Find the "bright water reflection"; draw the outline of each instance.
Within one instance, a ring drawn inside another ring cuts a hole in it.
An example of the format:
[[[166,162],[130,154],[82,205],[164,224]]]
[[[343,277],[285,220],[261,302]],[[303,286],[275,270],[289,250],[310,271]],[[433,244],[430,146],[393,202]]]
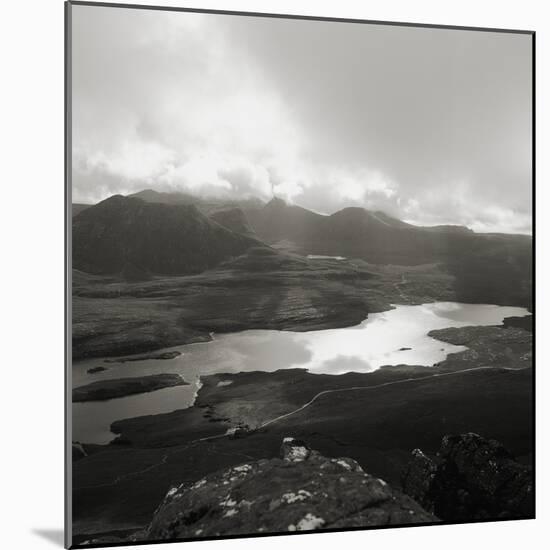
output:
[[[173,360],[149,360],[125,363],[106,364],[100,359],[76,363],[73,368],[73,387],[99,380],[162,373],[179,373],[190,385],[164,389],[149,393],[101,402],[77,403],[73,405],[73,441],[105,443],[114,438],[108,427],[115,420],[143,415],[158,414],[188,407],[193,403],[198,388],[199,376],[214,373],[252,371],[256,370],[269,371],[295,367],[306,368],[315,373],[341,374],[350,371],[369,372],[383,365],[409,364],[430,366],[443,360],[450,353],[466,349],[427,337],[429,331],[442,328],[475,325],[500,325],[505,317],[529,315],[525,308],[446,302],[438,302],[414,306],[400,305],[389,311],[370,315],[365,321],[354,327],[307,332],[294,332],[267,330],[253,330],[215,336],[212,342],[171,348],[183,353]],[[109,367],[107,371],[88,375],[87,370],[95,366]]]

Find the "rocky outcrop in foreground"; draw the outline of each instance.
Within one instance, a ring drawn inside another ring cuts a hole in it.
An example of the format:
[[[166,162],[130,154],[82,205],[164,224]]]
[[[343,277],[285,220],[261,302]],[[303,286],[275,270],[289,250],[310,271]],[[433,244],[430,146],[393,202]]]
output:
[[[150,525],[125,537],[110,535],[79,542],[85,544],[125,543],[264,533],[276,533],[345,528],[430,523],[442,520],[452,522],[488,519],[534,518],[533,482],[530,469],[516,461],[497,441],[484,439],[476,433],[444,437],[439,453],[432,459],[416,448],[403,477],[404,494],[391,488],[386,482],[366,473],[355,460],[348,458],[328,458],[309,448],[305,442],[285,437],[281,449],[281,458],[267,459],[242,464],[209,475],[193,483],[186,483],[170,488],[155,512]],[[72,451],[85,451],[80,447],[75,444]]]
[[[304,442],[285,437],[281,450],[281,458],[247,463],[210,475],[192,484],[186,484],[170,489],[156,512],[145,537],[150,540],[241,534],[307,531],[328,528],[361,527],[393,524],[398,525],[437,521],[435,517],[425,511],[409,497],[393,490],[383,481],[365,473],[357,462],[348,458],[328,458],[308,448]]]
[[[413,451],[413,458],[403,476],[403,490],[428,510],[445,521],[464,521],[488,519],[534,518],[534,499],[532,473],[528,467],[517,462],[499,442],[486,439],[474,433],[444,437],[439,452],[433,460],[418,449]]]

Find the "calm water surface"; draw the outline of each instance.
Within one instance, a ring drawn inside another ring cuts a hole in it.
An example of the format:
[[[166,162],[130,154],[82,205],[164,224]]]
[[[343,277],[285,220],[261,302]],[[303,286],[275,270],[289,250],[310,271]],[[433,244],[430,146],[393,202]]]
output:
[[[427,333],[435,329],[476,325],[498,325],[508,316],[524,316],[530,314],[525,308],[446,302],[438,302],[414,306],[400,305],[389,311],[370,315],[363,323],[353,327],[299,333],[290,331],[252,330],[215,336],[212,342],[175,347],[162,351],[177,350],[183,354],[172,360],[150,360],[122,363],[106,363],[101,359],[78,362],[73,367],[73,388],[98,380],[162,373],[178,373],[191,385],[168,388],[149,393],[104,401],[73,404],[73,440],[90,443],[107,443],[114,437],[109,428],[113,421],[131,417],[169,412],[192,405],[200,384],[199,377],[205,374],[261,370],[268,371],[295,367],[306,368],[313,373],[341,374],[348,372],[370,372],[384,365],[409,364],[430,366],[445,359],[448,354],[467,349],[427,337]],[[109,370],[89,375],[87,369],[102,365]]]

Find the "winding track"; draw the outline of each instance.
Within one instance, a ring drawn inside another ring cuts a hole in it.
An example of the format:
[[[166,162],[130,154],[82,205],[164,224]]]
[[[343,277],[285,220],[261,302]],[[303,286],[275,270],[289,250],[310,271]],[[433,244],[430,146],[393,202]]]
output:
[[[445,373],[438,373],[421,377],[412,377],[395,381],[392,381],[376,385],[364,386],[355,386],[322,391],[317,394],[308,402],[295,410],[263,423],[256,428],[256,430],[260,429],[298,413],[305,409],[311,405],[322,396],[333,393],[349,391],[374,389],[394,385],[415,381],[419,381],[434,378],[457,375],[462,373],[483,370],[497,369],[501,370],[516,371],[524,370],[531,367],[526,367],[517,369],[491,366],[483,366],[481,367],[476,367]]]
[[[323,396],[335,393],[348,391],[371,390],[393,385],[401,384],[446,376],[453,376],[468,372],[483,370],[497,369],[510,371],[515,370],[519,371],[528,369],[531,367],[525,367],[517,369],[491,366],[484,366],[480,367],[475,367],[447,373],[439,373],[422,377],[412,377],[370,386],[356,386],[322,391],[317,394],[308,402],[294,410],[265,422],[261,424],[251,431],[252,433],[268,426],[297,414],[306,409]],[[155,469],[167,463],[168,459],[170,453],[165,453],[162,457],[160,461],[140,470],[117,476],[112,482],[75,488],[72,490],[80,490],[114,486],[126,480],[140,475]],[[230,434],[226,433],[196,439],[178,448],[178,451],[185,450],[196,443],[223,438]],[[395,289],[403,301],[407,304],[407,297],[401,287],[408,282],[405,273],[401,273],[401,281],[393,283]],[[82,451],[86,454],[83,446]]]
[[[355,386],[322,391],[317,394],[309,401],[296,409],[265,422],[250,431],[252,433],[299,413],[309,407],[322,396],[340,392],[378,389],[384,387],[435,378],[454,376],[469,372],[484,370],[523,371],[532,367],[512,368],[493,366],[481,366],[450,372],[440,373],[419,377],[412,377],[370,386]],[[90,489],[113,486],[125,480],[152,470],[166,463],[168,459],[169,453],[165,453],[159,462],[139,470],[118,476],[112,482],[88,486],[77,487],[73,490]],[[196,443],[223,438],[228,436],[228,432],[196,439],[194,439],[176,450],[181,451]]]
[[[405,273],[401,274],[401,280],[398,282],[393,283],[394,287],[398,293],[401,299],[406,303],[408,303],[407,297],[403,290],[402,290],[401,286],[409,282],[407,281]]]

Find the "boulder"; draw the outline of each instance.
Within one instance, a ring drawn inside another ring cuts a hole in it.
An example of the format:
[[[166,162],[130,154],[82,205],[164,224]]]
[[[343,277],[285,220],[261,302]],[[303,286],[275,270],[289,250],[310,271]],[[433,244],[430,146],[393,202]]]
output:
[[[534,517],[534,496],[532,474],[530,468],[516,461],[498,441],[486,439],[474,433],[443,437],[440,450],[432,459],[419,450],[413,451],[413,456],[404,473],[402,483],[404,492],[421,504],[424,508],[445,521],[466,521],[488,519],[517,519]]]
[[[292,438],[284,438],[281,449],[281,458],[267,459],[246,463],[209,475],[193,483],[185,483],[170,489],[157,510],[147,531],[146,540],[157,540],[265,533],[274,533],[337,528],[399,525],[438,521],[436,517],[426,511],[409,497],[393,489],[384,481],[366,473],[356,461],[349,458],[328,458],[309,448],[306,443]]]

